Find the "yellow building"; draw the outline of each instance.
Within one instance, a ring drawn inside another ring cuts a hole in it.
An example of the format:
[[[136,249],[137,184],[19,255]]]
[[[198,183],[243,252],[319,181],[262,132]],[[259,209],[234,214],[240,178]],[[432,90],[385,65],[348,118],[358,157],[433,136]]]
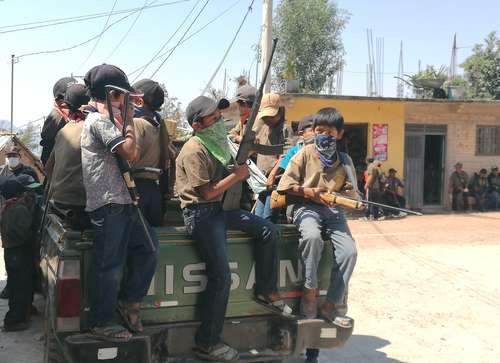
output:
[[[285,94],[283,98],[286,109],[286,119],[292,123],[297,122],[306,115],[312,114],[325,107],[335,107],[343,114],[346,124],[344,146],[346,151],[351,155],[356,166],[363,167],[366,156],[376,156],[383,161],[383,170],[387,171],[391,167],[397,169],[399,177],[405,179],[407,203],[410,208],[450,208],[449,177],[454,169],[454,164],[459,161],[463,163],[464,169],[471,177],[482,168],[490,169],[494,166],[500,166],[500,101],[469,101],[429,100],[340,96],[297,94]],[[386,152],[381,152],[386,142]]]
[[[286,117],[288,121],[297,122],[306,115],[312,114],[325,107],[333,107],[337,109],[343,114],[346,125],[347,150],[352,156],[357,165],[363,162],[366,156],[374,156],[373,147],[374,143],[373,133],[375,125],[387,125],[387,158],[382,157],[384,169],[394,168],[402,174],[404,166],[404,144],[405,116],[405,104],[399,100],[392,99],[357,97],[289,94],[283,97],[286,108]],[[362,143],[362,145],[353,145],[353,143]],[[353,147],[357,152],[352,152]]]

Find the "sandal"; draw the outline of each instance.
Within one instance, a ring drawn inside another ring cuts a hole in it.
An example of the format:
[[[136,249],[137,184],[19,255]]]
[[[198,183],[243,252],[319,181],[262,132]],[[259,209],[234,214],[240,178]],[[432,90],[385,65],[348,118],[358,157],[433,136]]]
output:
[[[115,343],[128,342],[132,338],[132,334],[124,327],[120,325],[116,324],[112,325],[100,327],[99,326],[95,327],[90,330],[90,336],[97,339]]]
[[[139,314],[140,314],[140,309],[135,306],[139,305],[135,303],[128,303],[118,302],[117,310],[123,321],[129,330],[134,333],[142,333],[144,330]],[[136,322],[132,322],[130,318],[131,314],[137,316]]]
[[[273,313],[289,319],[295,319],[297,317],[292,314],[293,310],[280,298],[277,300],[273,300],[270,295],[256,294],[254,298],[255,302],[256,302],[264,307],[268,310]]]
[[[208,349],[208,350],[199,346],[194,347],[193,351],[198,358],[209,361],[218,362],[233,362],[239,359],[239,355],[238,351],[228,345],[223,343],[220,343],[216,345]]]

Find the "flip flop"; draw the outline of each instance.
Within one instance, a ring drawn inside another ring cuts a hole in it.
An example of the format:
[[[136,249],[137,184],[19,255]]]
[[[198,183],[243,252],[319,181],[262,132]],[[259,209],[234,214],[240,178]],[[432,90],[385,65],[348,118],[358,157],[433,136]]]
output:
[[[136,333],[142,333],[144,330],[139,314],[140,314],[140,310],[137,308],[131,307],[131,305],[123,302],[118,302],[117,310],[122,319],[126,326],[131,332]],[[137,320],[133,324],[130,320],[129,315],[137,315]]]
[[[128,342],[132,338],[132,334],[124,327],[120,325],[116,324],[108,326],[100,327],[95,327],[90,330],[89,336],[97,339],[115,343]]]
[[[208,351],[198,346],[194,347],[193,351],[197,357],[208,361],[217,362],[233,362],[239,359],[239,355],[238,351],[226,344],[221,343],[211,347]]]

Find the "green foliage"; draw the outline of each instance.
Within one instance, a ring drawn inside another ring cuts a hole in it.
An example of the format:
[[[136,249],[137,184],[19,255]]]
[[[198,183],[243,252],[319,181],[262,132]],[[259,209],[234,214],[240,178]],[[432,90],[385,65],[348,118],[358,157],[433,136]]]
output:
[[[279,39],[274,68],[277,77],[281,80],[298,79],[301,92],[320,92],[328,79],[342,66],[344,51],[341,34],[348,20],[348,14],[333,2],[326,0],[282,0],[277,7],[274,22],[274,33]]]
[[[33,152],[34,151],[38,148],[39,130],[33,123],[29,123],[26,127],[21,130],[17,135],[20,141],[29,149]]]
[[[412,80],[433,79],[446,79],[447,75],[447,68],[444,66],[442,66],[438,69],[431,65],[427,65],[426,69],[417,73],[410,77]]]
[[[476,44],[473,50],[473,54],[465,60],[461,66],[464,70],[465,77],[470,85],[470,93],[473,98],[496,99],[500,99],[500,41],[495,32],[491,32],[484,41],[484,44]]]

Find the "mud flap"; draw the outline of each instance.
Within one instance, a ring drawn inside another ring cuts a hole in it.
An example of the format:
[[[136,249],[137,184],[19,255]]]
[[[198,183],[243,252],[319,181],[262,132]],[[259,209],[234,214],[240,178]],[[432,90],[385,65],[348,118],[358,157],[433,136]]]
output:
[[[343,346],[352,334],[354,324],[354,320],[344,316],[342,319],[337,318],[333,323],[327,322],[321,319],[307,319],[297,320],[296,325],[296,341],[293,354],[291,354],[296,356],[301,354],[306,348],[329,349]]]

